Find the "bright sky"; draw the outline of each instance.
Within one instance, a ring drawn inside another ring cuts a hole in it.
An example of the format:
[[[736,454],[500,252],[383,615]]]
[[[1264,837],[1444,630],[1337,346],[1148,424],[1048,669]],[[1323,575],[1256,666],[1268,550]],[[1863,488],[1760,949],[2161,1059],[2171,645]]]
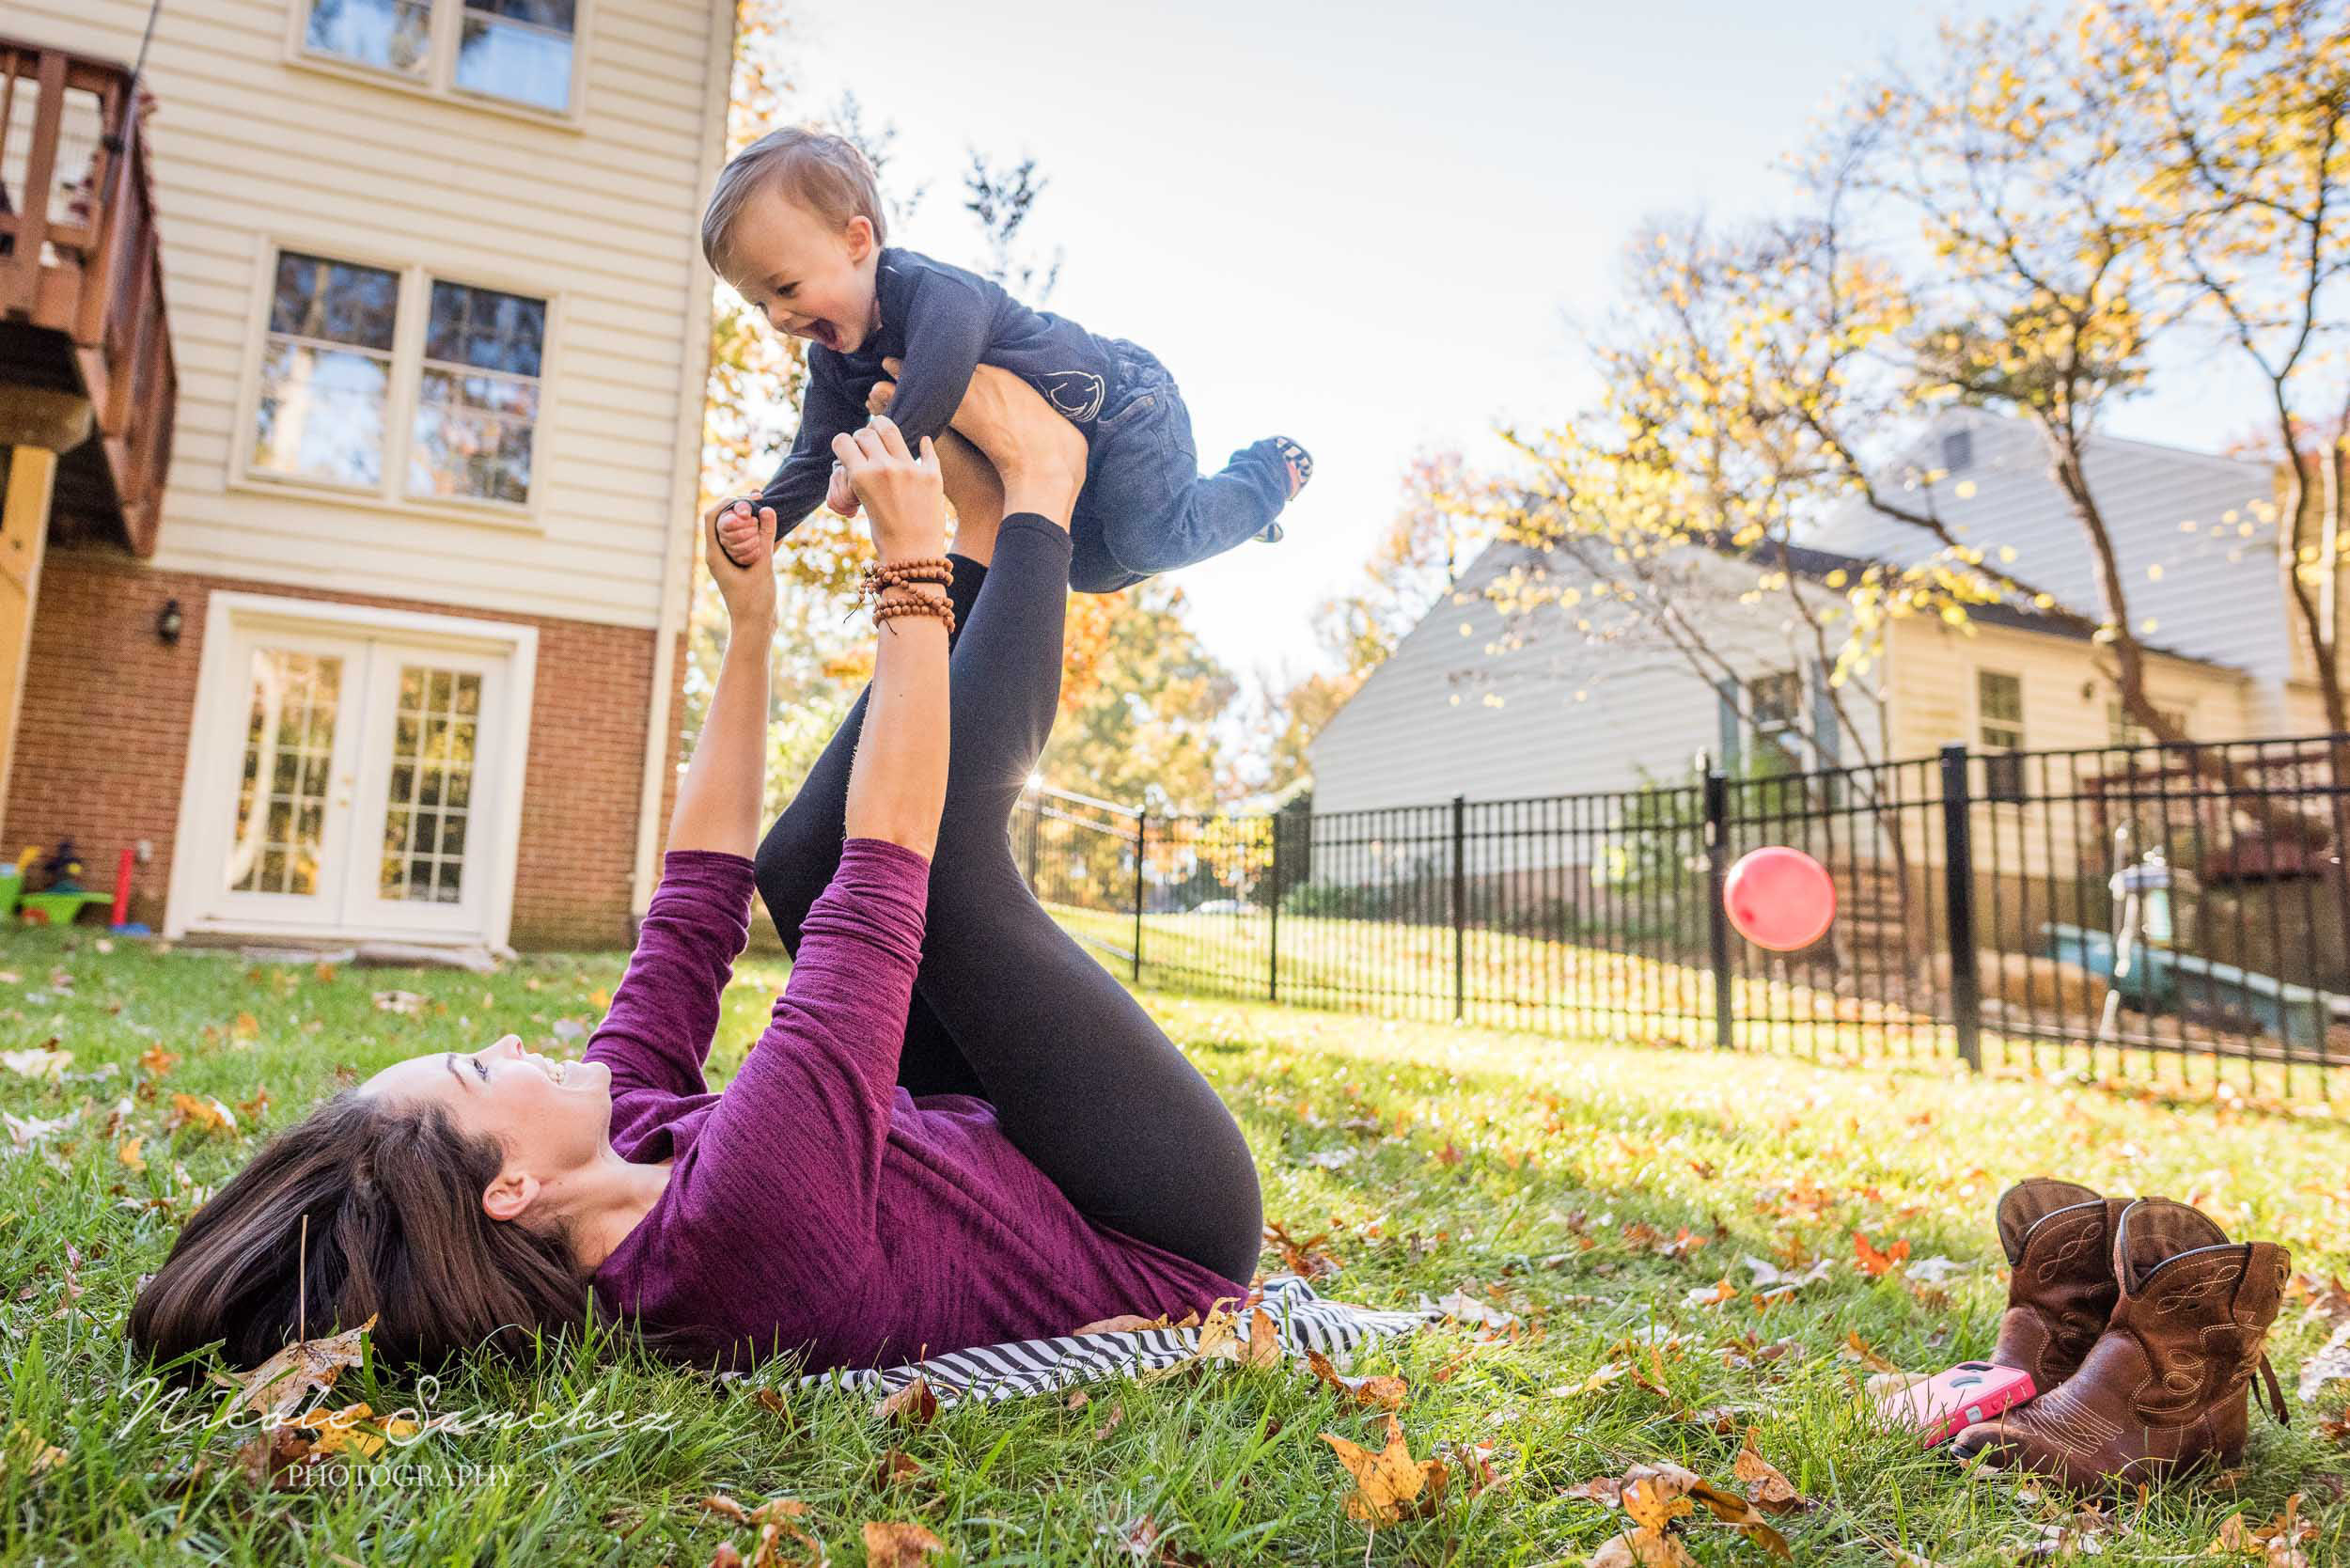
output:
[[[1873,0],[1692,0],[1308,4],[1193,0],[1183,6],[954,0],[824,1],[794,9],[799,102],[819,116],[854,89],[870,124],[898,127],[890,180],[932,185],[902,240],[954,262],[979,263],[957,179],[974,146],[998,160],[1034,154],[1049,184],[1032,226],[1068,257],[1049,308],[1152,349],[1183,384],[1205,464],[1261,434],[1289,433],[1314,450],[1318,469],[1276,547],[1252,543],[1179,575],[1207,644],[1243,675],[1308,668],[1319,660],[1307,620],[1319,598],[1346,583],[1395,507],[1401,470],[1417,447],[1451,446],[1494,460],[1493,427],[1560,418],[1587,394],[1572,324],[1605,309],[1622,241],[1645,219],[1699,208],[1727,217],[1772,204],[1784,189],[1775,169],[1842,79],[1932,41],[1931,10]],[[2213,447],[2248,422],[2214,410],[2209,389],[2199,403],[2138,404],[2114,423],[2123,433]]]

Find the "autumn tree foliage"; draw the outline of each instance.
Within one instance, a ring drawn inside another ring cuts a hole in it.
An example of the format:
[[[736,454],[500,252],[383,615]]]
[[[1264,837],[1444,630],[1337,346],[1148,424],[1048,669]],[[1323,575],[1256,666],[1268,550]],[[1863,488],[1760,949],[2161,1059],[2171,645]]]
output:
[[[1156,581],[1115,596],[1072,596],[1058,728],[1042,770],[1053,783],[1123,799],[1156,784],[1160,802],[1196,808],[1214,799],[1212,728],[1237,687],[1183,621],[1181,589]],[[771,811],[787,802],[870,673],[871,630],[847,607],[869,551],[864,524],[820,509],[793,530],[777,556],[782,577],[767,780]],[[763,482],[792,437],[807,368],[801,344],[777,335],[723,283],[715,290],[700,477],[702,507]],[[963,175],[960,206],[977,231],[973,264],[1038,304],[1050,293],[1062,266],[1060,250],[1040,250],[1030,222],[1048,183],[1033,157],[1007,163],[974,150]],[[789,23],[774,0],[744,0],[739,7],[726,148],[729,155],[776,126],[807,118],[791,81]],[[893,229],[903,227],[929,193],[897,176],[895,129],[847,94],[818,119],[862,148],[876,167]],[[689,629],[684,746],[699,729],[726,634],[725,614],[706,573],[697,572]]]
[[[2216,344],[2250,358],[2273,387],[2282,502],[2253,508],[2275,530],[2297,626],[2336,729],[2350,726],[2336,668],[2335,588],[2342,555],[2342,195],[2350,162],[2341,134],[2350,86],[2340,5],[2114,0],[2067,12],[1946,24],[1927,68],[1892,67],[1854,87],[1799,166],[1799,197],[1788,212],[1731,229],[1668,222],[1631,244],[1623,295],[1590,345],[1605,390],[1592,405],[1550,428],[1510,432],[1526,460],[1496,510],[1502,535],[1573,571],[1516,574],[1495,596],[1521,615],[1574,591],[1677,648],[1710,684],[1726,662],[1684,593],[1695,553],[1745,571],[1741,600],[1774,599],[1842,682],[1869,666],[1888,619],[1930,614],[1963,627],[1984,604],[2025,605],[2092,633],[2120,704],[2150,734],[2183,739],[2145,692],[2146,640],[2159,629],[2134,614],[2107,509],[2086,454],[2111,406],[2144,388],[2164,355]],[[2030,424],[2095,570],[2095,596],[2073,602],[2034,578],[2034,563],[1957,537],[1933,505],[1934,459],[1913,457],[1931,418],[1952,404],[1996,411]],[[1828,510],[1856,500],[1917,536],[1906,559],[1825,579],[1788,570],[1787,555]]]

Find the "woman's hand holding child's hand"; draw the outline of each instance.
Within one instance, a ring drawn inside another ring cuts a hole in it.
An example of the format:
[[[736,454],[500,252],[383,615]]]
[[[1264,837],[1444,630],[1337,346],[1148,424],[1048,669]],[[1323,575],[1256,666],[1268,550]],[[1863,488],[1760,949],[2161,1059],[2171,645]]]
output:
[[[837,461],[832,470],[826,499],[826,506],[838,515],[852,518],[858,514],[859,504],[845,469]]]
[[[720,512],[708,539],[706,553],[709,567],[733,624],[740,626],[748,621],[773,624],[777,596],[772,560],[776,525],[774,510],[761,508],[755,519],[748,502],[738,500]]]
[[[883,562],[942,556],[945,546],[945,510],[940,467],[932,441],[924,438],[918,456],[909,450],[893,420],[877,416],[869,426],[854,434],[837,434],[832,446],[840,469],[868,510],[876,549]]]

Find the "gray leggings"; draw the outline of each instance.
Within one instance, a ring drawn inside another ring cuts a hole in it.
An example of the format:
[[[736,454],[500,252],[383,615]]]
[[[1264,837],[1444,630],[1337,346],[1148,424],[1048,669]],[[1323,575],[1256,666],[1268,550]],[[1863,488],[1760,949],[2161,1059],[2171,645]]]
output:
[[[1165,1248],[1240,1283],[1251,1278],[1261,1246],[1261,1205],[1254,1161],[1231,1114],[1141,1006],[1038,904],[1014,863],[1008,836],[1010,814],[1050,733],[1058,698],[1071,544],[1068,531],[1032,513],[1005,518],[990,567],[955,557],[949,783],[931,878],[924,952],[905,1032],[899,1079],[913,1094],[969,1093],[990,1101],[1008,1137],[1091,1220]],[[785,944],[795,951],[807,913],[834,874],[842,849],[848,775],[868,703],[861,694],[792,801],[766,836],[757,857],[759,887]]]

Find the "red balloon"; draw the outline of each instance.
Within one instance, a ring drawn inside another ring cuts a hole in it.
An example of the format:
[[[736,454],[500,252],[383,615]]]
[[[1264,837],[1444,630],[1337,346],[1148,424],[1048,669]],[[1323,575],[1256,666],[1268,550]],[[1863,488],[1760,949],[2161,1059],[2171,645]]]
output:
[[[1726,911],[1733,928],[1755,945],[1777,951],[1795,951],[1816,943],[1827,931],[1836,914],[1836,890],[1831,876],[1816,859],[1798,850],[1781,845],[1754,850],[1740,858],[1728,872],[1724,894]]]

